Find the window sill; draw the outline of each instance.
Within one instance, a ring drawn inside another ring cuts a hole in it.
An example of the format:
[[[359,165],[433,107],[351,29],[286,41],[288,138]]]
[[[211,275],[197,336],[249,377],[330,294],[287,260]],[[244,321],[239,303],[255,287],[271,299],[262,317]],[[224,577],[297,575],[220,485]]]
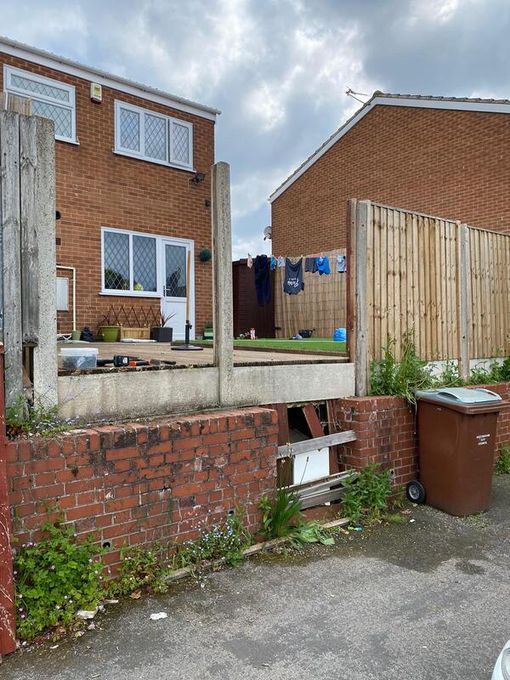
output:
[[[118,150],[114,148],[112,151],[116,155],[136,160],[158,165],[165,167],[183,171],[195,174],[195,169],[190,167],[183,166],[145,157],[139,156]]]
[[[55,141],[73,145],[76,146],[80,146],[80,143],[78,139],[74,140],[67,139],[56,137],[55,136]]]
[[[106,290],[101,290],[98,294],[102,296],[137,297],[159,299],[163,296],[157,292],[141,291],[130,291],[120,290],[116,291]]]

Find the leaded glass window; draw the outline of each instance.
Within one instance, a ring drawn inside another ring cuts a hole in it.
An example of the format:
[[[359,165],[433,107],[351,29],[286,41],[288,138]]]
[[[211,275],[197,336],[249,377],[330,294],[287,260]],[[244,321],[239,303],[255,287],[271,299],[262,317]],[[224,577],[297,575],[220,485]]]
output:
[[[133,289],[139,291],[149,291],[154,292],[157,290],[156,257],[156,239],[152,237],[133,235]]]
[[[168,165],[176,165],[183,168],[193,169],[193,124],[140,108],[120,101],[115,101],[115,128],[116,151],[131,156]]]
[[[103,233],[103,291],[125,291],[131,294],[150,295],[156,295],[158,290],[157,241],[156,237],[136,233],[104,228]]]
[[[7,93],[19,97],[31,99],[34,114],[54,120],[56,139],[67,141],[76,141],[75,124],[76,117],[75,106],[75,90],[73,86],[25,71],[5,66],[4,71],[5,89]]]
[[[111,231],[104,231],[103,250],[104,282],[104,288],[110,290],[130,290],[129,238],[128,234]]]

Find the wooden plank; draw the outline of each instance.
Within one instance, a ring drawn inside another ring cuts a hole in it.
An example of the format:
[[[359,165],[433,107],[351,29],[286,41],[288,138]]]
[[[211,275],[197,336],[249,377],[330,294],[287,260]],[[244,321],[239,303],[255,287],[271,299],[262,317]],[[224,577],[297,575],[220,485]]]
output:
[[[36,119],[32,117],[20,117],[20,190],[21,220],[21,282],[22,304],[22,341],[24,345],[34,346],[38,344],[39,334],[39,288],[38,229],[39,216],[36,211],[37,198],[36,193],[37,146],[36,135]]]
[[[277,411],[278,417],[278,445],[281,446],[288,444],[290,438],[288,420],[288,408],[286,404],[280,403],[271,406]],[[278,488],[292,484],[293,478],[293,459],[289,457],[277,458],[277,484]]]
[[[373,358],[375,349],[374,344],[374,291],[374,261],[373,212],[370,205],[370,212],[369,222],[367,222],[367,245],[366,268],[366,306],[367,328],[367,349],[368,363]]]
[[[418,215],[417,228],[418,242],[419,264],[418,290],[419,300],[419,332],[417,338],[417,342],[419,349],[419,354],[422,359],[426,359],[426,301],[425,280],[426,266],[424,252],[424,233],[425,231],[424,218]]]
[[[0,226],[2,234],[3,260],[3,304],[5,359],[5,378],[6,406],[13,406],[23,392],[22,373],[23,369],[22,355],[21,269],[20,262],[20,197],[19,174],[19,115],[9,112],[0,112]]]
[[[388,293],[389,289],[388,282],[388,240],[387,217],[387,210],[382,208],[380,214],[381,236],[380,240],[381,284],[381,288],[380,292],[381,300],[381,326],[380,331],[381,343],[374,358],[382,359],[382,348],[388,346],[389,334],[389,300]]]
[[[285,488],[289,491],[308,490],[312,490],[328,485],[333,485],[351,477],[355,472],[353,469],[332,474],[319,479],[300,484],[294,484]]]
[[[335,410],[335,400],[327,400],[326,405],[328,425],[328,434],[334,434],[337,430],[337,424]],[[332,446],[329,449],[329,471],[331,475],[339,472],[339,466],[338,451],[336,447]]]
[[[356,251],[356,334],[355,373],[355,391],[357,396],[366,396],[368,392],[369,382],[368,330],[367,305],[367,248],[369,224],[371,220],[371,207],[369,201],[359,201],[357,206]]]
[[[324,436],[323,428],[315,407],[313,403],[309,403],[301,407],[311,435],[311,436],[315,438]]]
[[[403,211],[399,211],[399,223],[400,245],[399,270],[400,318],[400,333],[406,332],[409,328],[407,316],[408,312],[408,291],[409,287],[408,272],[407,249],[407,214]]]
[[[316,495],[307,496],[301,499],[301,503],[302,509],[305,509],[337,500],[338,500],[342,497],[344,493],[344,489],[341,487],[331,490],[322,491],[315,494]]]
[[[382,302],[382,295],[383,283],[381,280],[381,249],[380,245],[381,239],[381,227],[380,214],[381,210],[379,206],[373,206],[373,260],[374,264],[373,295],[374,302],[373,311],[372,349],[371,358],[379,358],[379,354],[383,343],[381,336]]]
[[[412,310],[410,328],[414,333],[417,352],[421,357],[420,338],[420,332],[421,326],[419,310],[420,306],[419,272],[420,268],[419,240],[418,233],[418,218],[414,213],[411,217],[411,225],[412,271]]]
[[[277,458],[291,457],[303,453],[307,453],[327,447],[335,445],[348,443],[356,440],[356,435],[354,431],[350,430],[305,440],[299,442],[289,443],[278,447]]]

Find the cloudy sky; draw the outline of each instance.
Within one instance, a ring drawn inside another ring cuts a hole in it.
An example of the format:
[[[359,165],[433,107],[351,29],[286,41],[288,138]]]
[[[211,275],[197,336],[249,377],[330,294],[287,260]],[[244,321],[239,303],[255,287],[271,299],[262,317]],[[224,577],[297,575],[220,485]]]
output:
[[[270,223],[269,194],[361,104],[344,94],[347,87],[366,94],[378,89],[389,92],[465,96],[510,97],[510,0],[73,0],[0,0],[0,33],[7,36],[222,109],[217,128],[216,157],[231,163],[234,241],[234,258],[267,251],[269,245],[262,240],[262,229]]]

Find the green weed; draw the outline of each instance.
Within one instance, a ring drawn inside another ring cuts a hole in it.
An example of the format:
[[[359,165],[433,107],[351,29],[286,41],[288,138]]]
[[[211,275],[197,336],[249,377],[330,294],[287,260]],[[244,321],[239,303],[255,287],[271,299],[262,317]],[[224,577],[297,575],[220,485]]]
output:
[[[112,597],[127,595],[141,588],[147,588],[156,593],[163,593],[169,590],[164,577],[170,570],[167,558],[169,552],[158,543],[148,548],[137,546],[124,546],[121,550],[121,562],[116,579],[111,580],[108,586],[108,595]]]
[[[356,524],[363,520],[369,523],[379,520],[382,513],[387,507],[389,498],[392,492],[390,470],[381,470],[377,464],[372,463],[368,465],[359,472],[343,482],[344,490],[342,505],[344,515]]]
[[[371,363],[371,395],[389,395],[400,396],[412,404],[416,404],[415,391],[430,388],[434,382],[427,367],[427,362],[420,359],[417,355],[412,331],[408,331],[404,334],[402,344],[401,361],[397,362],[394,353],[395,339],[389,338],[386,346],[383,350],[384,354],[382,361]]]
[[[29,542],[17,549],[14,564],[16,591],[17,634],[20,639],[30,640],[47,629],[59,626],[67,627],[74,621],[76,613],[79,609],[93,610],[100,602],[104,594],[101,575],[102,567],[96,556],[102,551],[98,546],[93,544],[91,536],[79,544],[72,528],[67,525],[46,523],[43,527],[45,537],[39,543]]]
[[[296,525],[301,522],[302,514],[302,503],[298,496],[294,493],[290,493],[283,488],[279,488],[272,500],[265,495],[259,502],[259,506],[262,511],[262,532],[267,539],[271,539],[283,537],[291,535]]]
[[[13,438],[25,434],[29,434],[50,437],[67,430],[70,426],[59,417],[57,406],[47,407],[41,402],[31,404],[23,395],[19,395],[14,405],[6,408],[6,429],[8,438]]]
[[[495,474],[499,475],[506,474],[510,474],[510,445],[502,445],[499,451],[498,457],[496,461],[495,468]]]
[[[214,560],[223,559],[227,565],[233,566],[243,560],[243,550],[252,544],[252,538],[244,526],[241,511],[238,509],[221,524],[209,528],[204,528],[198,540],[185,542],[179,549],[174,559],[174,565],[179,568],[188,566],[199,570],[203,564]]]

